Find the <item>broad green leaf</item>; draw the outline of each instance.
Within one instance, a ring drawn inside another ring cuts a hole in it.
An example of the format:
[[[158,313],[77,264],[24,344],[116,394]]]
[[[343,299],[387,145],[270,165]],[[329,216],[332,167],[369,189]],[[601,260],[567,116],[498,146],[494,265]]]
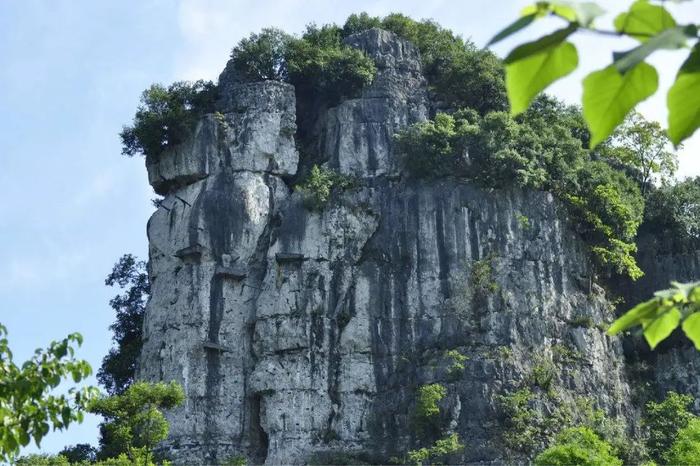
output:
[[[506,65],[506,86],[511,107],[511,115],[517,115],[526,110],[533,99],[543,90],[553,82],[569,74],[576,69],[578,62],[578,55],[575,46],[567,41],[558,45],[553,46],[539,53],[513,63]]]
[[[612,64],[603,70],[591,73],[583,80],[583,109],[584,117],[591,132],[591,148],[604,141],[623,120],[626,115],[640,102],[652,95],[658,89],[658,75],[654,67],[642,61],[622,76]]]
[[[677,328],[681,318],[681,312],[676,308],[672,308],[646,325],[644,329],[644,336],[652,350],[662,341],[666,338]]]
[[[668,136],[675,145],[679,144],[685,139],[691,136],[700,125],[700,42],[692,50],[688,58],[681,67],[674,83],[669,90],[667,97],[668,115]]]
[[[629,51],[621,53],[615,53],[613,56],[615,66],[619,72],[623,74],[641,62],[654,52],[661,49],[677,49],[686,46],[686,28],[682,27],[675,27],[666,30],[653,37],[641,45]]]
[[[665,30],[676,26],[676,22],[669,12],[662,6],[652,4],[645,0],[640,0],[631,5],[628,11],[617,16],[614,21],[614,25],[616,30],[621,33],[626,34],[642,42],[649,40],[652,37]]]
[[[571,26],[558,30],[551,34],[544,36],[537,40],[523,44],[515,48],[504,60],[505,65],[519,61],[542,52],[554,46],[559,45],[565,41],[565,39],[577,30],[577,25],[570,25]]]
[[[571,22],[575,22],[585,27],[591,26],[594,20],[606,12],[595,2],[578,2],[562,1],[550,1],[552,13]]]
[[[700,351],[700,312],[695,312],[689,316],[683,321],[682,328],[687,337],[694,343],[696,349]]]
[[[537,14],[534,13],[521,17],[497,34],[487,43],[486,47],[494,44],[523,29],[533,22],[537,18]]]
[[[651,316],[660,308],[661,304],[660,300],[656,299],[652,299],[648,301],[640,303],[619,318],[608,328],[607,333],[608,335],[613,336],[633,326],[641,324],[641,319]]]

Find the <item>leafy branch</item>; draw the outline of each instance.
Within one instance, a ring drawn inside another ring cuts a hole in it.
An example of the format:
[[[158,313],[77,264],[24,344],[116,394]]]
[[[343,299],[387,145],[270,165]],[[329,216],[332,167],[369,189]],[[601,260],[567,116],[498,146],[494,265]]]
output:
[[[494,44],[527,27],[540,18],[553,16],[568,22],[567,26],[537,40],[517,46],[505,59],[507,91],[513,116],[526,110],[535,97],[554,82],[572,73],[578,66],[578,50],[568,39],[575,33],[581,31],[610,36],[627,37],[637,40],[639,45],[627,51],[614,53],[609,67],[591,73],[584,79],[583,105],[584,117],[591,131],[591,148],[603,142],[637,104],[654,94],[658,88],[658,72],[653,66],[645,62],[646,58],[659,50],[674,50],[691,47],[689,55],[679,70],[667,96],[669,137],[676,146],[693,134],[700,124],[700,44],[698,40],[698,26],[694,24],[680,25],[663,5],[646,0],[636,0],[626,12],[619,14],[614,21],[614,30],[597,29],[593,22],[605,12],[595,2],[575,2],[555,0],[537,2],[521,11],[521,17],[496,35],[487,45]]]

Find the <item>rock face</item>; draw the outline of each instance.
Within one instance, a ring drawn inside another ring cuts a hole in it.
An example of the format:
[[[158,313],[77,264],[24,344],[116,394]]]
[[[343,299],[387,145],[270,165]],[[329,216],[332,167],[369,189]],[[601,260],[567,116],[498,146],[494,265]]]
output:
[[[300,464],[323,461],[338,453],[384,462],[422,444],[414,423],[416,392],[421,385],[440,382],[448,393],[440,403],[446,433],[456,432],[466,447],[451,462],[479,464],[504,461],[504,422],[497,396],[531,384],[540,368],[553,367],[547,389],[563,402],[586,396],[611,416],[634,419],[621,345],[590,323],[609,320],[611,309],[601,288],[594,284],[587,251],[550,194],[515,190],[487,192],[463,181],[414,181],[402,175],[399,155],[392,148],[392,134],[405,126],[427,118],[430,106],[416,48],[390,33],[375,29],[348,38],[348,44],[364,50],[378,62],[379,78],[359,97],[327,110],[317,136],[327,166],[357,179],[356,187],[337,193],[321,211],[306,209],[303,198],[284,182],[296,169],[294,88],[272,81],[249,84],[222,82],[221,115],[203,117],[190,141],[148,165],[150,182],[165,198],[148,223],[152,295],[146,313],[139,377],[148,380],[177,380],[185,386],[186,405],[168,414],[172,432],[164,447],[178,464],[216,464],[240,455],[255,464]],[[468,358],[460,365],[454,362],[455,351]]]

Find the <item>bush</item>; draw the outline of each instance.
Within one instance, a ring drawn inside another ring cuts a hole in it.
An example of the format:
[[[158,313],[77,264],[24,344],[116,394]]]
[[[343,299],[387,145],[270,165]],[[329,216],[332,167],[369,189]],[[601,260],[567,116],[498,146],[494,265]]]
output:
[[[453,433],[445,437],[437,440],[432,446],[409,451],[407,454],[408,461],[419,466],[425,464],[426,461],[447,456],[463,450],[464,446],[460,441],[458,433]]]
[[[397,151],[403,154],[405,167],[410,175],[418,177],[430,177],[456,175],[471,179],[490,189],[498,189],[513,185],[524,188],[551,191],[564,201],[568,210],[601,266],[636,279],[642,275],[633,255],[636,251],[634,240],[643,215],[644,201],[637,185],[624,173],[601,161],[593,161],[583,146],[589,140],[578,109],[565,106],[546,96],[538,99],[533,107],[521,117],[514,119],[504,112],[491,112],[481,118],[475,110],[464,109],[452,114],[438,113],[433,120],[415,124],[398,133],[395,137]]]
[[[681,252],[696,249],[700,244],[700,176],[693,179],[688,179],[671,186],[665,186],[651,192],[648,197],[646,206],[642,231],[653,235],[672,250]]]
[[[277,28],[266,28],[257,34],[253,33],[248,37],[241,40],[234,48],[231,53],[231,61],[237,80],[244,82],[271,80],[288,80],[286,56],[289,44],[294,38]]]
[[[376,68],[373,61],[361,51],[345,45],[342,41],[342,30],[333,24],[320,27],[309,25],[300,39],[276,29],[270,28],[241,40],[231,53],[231,61],[236,79],[245,82],[268,80],[278,80],[293,83],[297,91],[297,97],[304,101],[314,99],[322,99],[330,106],[345,97],[354,97],[365,86],[372,82],[376,73]]]
[[[697,419],[688,409],[694,399],[688,395],[682,395],[675,392],[668,392],[667,397],[659,403],[652,401],[646,404],[646,411],[643,422],[648,431],[648,437],[647,444],[650,456],[655,461],[659,463],[663,461],[664,455],[671,447],[679,431],[687,427],[691,421]]]
[[[633,255],[637,250],[634,240],[643,215],[644,201],[637,185],[623,173],[614,169],[604,162],[598,161],[589,161],[584,164],[577,177],[577,189],[573,195],[565,194],[570,211],[581,226],[581,233],[589,242],[595,255],[601,264],[612,266],[617,273],[629,275],[634,280],[644,275],[637,265]]]
[[[159,84],[154,84],[142,93],[141,101],[134,118],[132,126],[125,126],[120,134],[123,154],[129,156],[141,153],[147,157],[154,157],[160,154],[165,149],[173,147],[182,142],[190,135],[196,123],[203,114],[213,111],[217,93],[217,88],[213,83],[200,80],[193,83],[183,81],[174,83],[167,88]]]
[[[679,430],[677,436],[670,449],[663,456],[667,464],[672,465],[696,465],[700,459],[700,419],[695,418],[690,421],[687,426]]]
[[[391,14],[382,19],[363,14],[350,16],[342,29],[343,35],[347,35],[378,27],[388,30],[412,42],[420,50],[423,72],[432,90],[440,101],[448,108],[473,108],[483,114],[495,110],[507,110],[507,104],[503,67],[499,59],[489,51],[482,50],[469,41],[465,40],[430,20],[417,21],[398,13]]]
[[[396,134],[395,139],[398,152],[404,154],[404,163],[409,173],[416,177],[432,177],[463,173],[466,166],[466,150],[467,136],[478,129],[471,125],[462,113],[455,116],[439,112],[434,119],[415,124]]]
[[[312,210],[320,210],[327,204],[334,189],[345,189],[354,186],[354,180],[349,177],[341,175],[332,170],[314,165],[305,180],[297,186],[297,190],[303,195],[305,205]]]
[[[622,466],[622,460],[614,456],[612,452],[612,446],[598,437],[592,430],[586,427],[576,427],[567,429],[558,434],[554,443],[535,458],[534,462],[535,466],[569,466],[573,465],[584,466]]]

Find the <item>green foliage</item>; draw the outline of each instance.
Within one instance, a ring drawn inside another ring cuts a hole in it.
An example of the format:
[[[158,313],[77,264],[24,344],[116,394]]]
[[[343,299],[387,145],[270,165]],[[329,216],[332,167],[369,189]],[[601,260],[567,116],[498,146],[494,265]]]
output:
[[[530,220],[527,216],[520,214],[518,214],[516,218],[519,226],[520,226],[520,228],[524,230],[528,230],[531,226]]]
[[[678,167],[677,157],[665,132],[657,122],[648,121],[636,112],[631,112],[620,127],[613,134],[611,144],[603,144],[604,148],[600,152],[605,156],[617,160],[634,171],[634,175],[639,183],[643,195],[647,196],[654,186],[654,181],[658,181],[664,186],[668,185],[672,179]]]
[[[294,38],[279,29],[271,28],[265,28],[259,33],[254,33],[240,41],[231,52],[231,62],[235,71],[237,79],[243,82],[270,80],[287,80],[288,74],[286,57],[289,44]]]
[[[470,284],[475,291],[484,296],[494,293],[500,289],[493,276],[493,263],[494,255],[488,255],[487,257],[473,262],[470,273]]]
[[[298,98],[303,100],[321,98],[328,104],[334,104],[344,97],[354,97],[364,87],[372,82],[376,73],[375,63],[362,52],[345,45],[342,41],[342,30],[333,24],[320,27],[311,24],[300,38],[295,37],[273,28],[264,29],[261,33],[251,35],[240,42],[231,52],[231,61],[236,78],[243,82],[267,80],[279,80],[295,84]]]
[[[117,286],[125,292],[110,299],[110,304],[116,315],[116,320],[110,327],[116,347],[112,348],[104,359],[97,375],[98,380],[110,395],[123,393],[134,380],[138,356],[142,345],[142,329],[145,306],[149,296],[150,288],[145,262],[139,260],[131,254],[125,254],[119,259],[106,279],[105,284],[112,287]]]
[[[125,126],[120,134],[122,145],[122,154],[132,156],[139,153],[149,157],[156,157],[164,150],[175,146],[185,141],[194,129],[196,123],[203,114],[212,111],[217,94],[217,87],[212,83],[199,80],[193,83],[183,81],[174,83],[167,88],[159,84],[154,84],[142,94],[141,101],[131,126]]]
[[[518,115],[525,111],[536,96],[553,82],[571,73],[578,65],[578,55],[575,45],[564,40],[574,31],[570,29],[563,29],[536,41],[524,44],[517,48],[505,59],[506,67],[506,86],[511,106],[511,115]]]
[[[587,427],[576,427],[567,429],[558,434],[554,443],[535,458],[534,465],[539,466],[568,466],[572,465],[591,466],[622,466],[622,460],[614,456],[612,446]]]
[[[464,156],[466,152],[466,137],[475,129],[466,119],[439,112],[434,119],[415,124],[396,134],[395,141],[399,152],[405,154],[404,163],[410,174],[417,177],[428,177],[443,176],[464,170]]]
[[[528,388],[523,388],[514,392],[503,395],[498,395],[497,400],[501,411],[506,421],[506,428],[502,435],[505,446],[511,450],[529,453],[535,449],[541,435],[541,431],[539,428],[539,418],[538,414],[531,405],[534,398],[533,392]]]
[[[78,463],[82,461],[89,462],[94,462],[97,457],[97,449],[89,444],[78,444],[66,447],[58,453],[63,456],[71,463]]]
[[[449,350],[445,352],[445,357],[450,360],[450,365],[448,368],[448,374],[452,377],[457,377],[464,371],[465,367],[465,363],[469,358],[456,350]]]
[[[591,161],[584,164],[578,174],[578,189],[575,195],[565,194],[570,210],[581,225],[581,232],[592,246],[592,250],[601,264],[613,267],[617,273],[629,275],[634,280],[644,275],[637,265],[633,255],[636,251],[634,240],[643,215],[644,202],[638,187],[623,173],[612,168],[606,163],[599,161]]]
[[[417,46],[421,54],[423,72],[431,89],[436,95],[437,99],[448,108],[473,108],[483,114],[496,110],[505,110],[507,106],[503,68],[497,57],[489,51],[479,49],[471,42],[465,40],[430,20],[416,21],[402,14],[394,13],[382,18],[372,17],[364,14],[349,16],[343,29],[345,36],[375,27],[379,27],[392,32],[410,41]]]
[[[9,346],[6,328],[0,324],[0,460],[9,461],[19,453],[20,448],[28,445],[33,439],[38,447],[41,441],[51,428],[58,430],[64,429],[74,422],[82,423],[84,407],[96,396],[96,389],[92,387],[77,388],[72,387],[62,394],[55,394],[54,390],[69,376],[76,385],[91,374],[91,367],[86,361],[76,359],[74,345],[80,346],[83,342],[80,334],[74,333],[62,340],[52,342],[47,349],[37,349],[32,358],[19,366],[13,362],[13,355]]]
[[[357,96],[364,87],[372,83],[376,74],[376,67],[373,60],[359,50],[349,47],[342,42],[341,30],[337,26],[327,25],[320,28],[310,24],[301,39],[290,41],[287,56],[287,63],[289,75],[289,81],[297,87],[297,92],[305,96],[321,97],[330,105],[338,102],[343,98],[349,98]]]
[[[305,180],[295,187],[303,196],[305,204],[309,209],[316,210],[321,210],[327,203],[330,199],[331,195],[334,190],[338,190],[349,189],[355,185],[355,180],[347,176],[344,176],[330,169],[314,165]]]
[[[683,395],[673,392],[669,392],[664,400],[659,403],[652,401],[647,404],[643,422],[648,431],[648,437],[647,444],[650,456],[655,461],[660,463],[664,461],[664,455],[672,446],[679,431],[687,427],[690,422],[698,419],[687,409],[693,403],[693,398],[687,395]],[[691,463],[670,463],[674,464],[693,464]]]
[[[14,464],[17,466],[69,466],[71,463],[65,456],[61,455],[39,454],[30,454],[18,458]]]
[[[697,464],[700,454],[700,419],[696,418],[690,420],[686,426],[680,429],[671,447],[663,456],[667,465],[690,465]]]
[[[434,383],[419,387],[416,411],[416,417],[420,419],[428,419],[438,415],[440,411],[438,404],[447,394],[446,388],[440,384]]]
[[[553,381],[555,379],[557,372],[556,367],[550,360],[540,356],[541,357],[536,358],[536,361],[531,370],[529,380],[531,384],[540,388],[545,391],[550,389]]]
[[[616,127],[622,123],[626,115],[639,103],[655,93],[658,87],[658,74],[652,66],[645,63],[639,63],[626,73],[622,75],[613,64],[602,70],[591,73],[583,80],[583,101],[584,115],[592,134],[591,146],[595,146],[603,141],[612,134]]]
[[[413,125],[395,136],[397,150],[403,154],[406,167],[413,176],[426,177],[456,175],[470,178],[489,188],[501,188],[514,184],[527,189],[549,190],[565,201],[566,206],[602,268],[636,279],[643,275],[633,256],[636,251],[634,240],[642,218],[644,200],[636,184],[623,172],[615,169],[605,162],[592,160],[592,155],[582,148],[590,139],[578,109],[565,106],[550,97],[540,97],[526,113],[515,120],[504,112],[492,112],[482,117],[472,110],[461,110],[451,115],[438,113],[434,120]]]
[[[651,192],[648,196],[645,208],[645,219],[640,230],[652,234],[662,242],[656,247],[668,249],[672,252],[679,252],[692,251],[700,246],[700,177],[687,179],[672,186],[664,186]]]
[[[125,454],[118,455],[117,457],[94,461],[90,460],[70,460],[65,456],[61,454],[57,455],[43,454],[31,454],[18,458],[15,464],[18,466],[111,466],[155,466],[155,463],[146,461],[141,458],[135,461],[131,459]],[[163,466],[169,466],[170,462],[164,461],[160,464]]]
[[[669,336],[678,326],[682,322],[682,328],[687,337],[695,344],[696,349],[700,349],[700,282],[683,284],[672,281],[672,288],[656,292],[654,298],[637,305],[615,321],[608,330],[608,335],[614,335],[641,324],[645,338],[652,349]]]
[[[612,64],[602,70],[590,73],[584,80],[583,104],[585,117],[593,135],[592,146],[604,141],[623,120],[625,116],[638,103],[656,92],[658,85],[658,72],[643,60],[658,50],[685,48],[688,41],[697,41],[698,26],[693,24],[679,26],[663,5],[655,5],[645,0],[634,1],[628,11],[619,15],[614,22],[617,34],[638,40],[641,44],[626,52],[614,54]],[[538,92],[543,90],[556,79],[573,71],[578,66],[575,47],[565,40],[577,31],[586,30],[608,35],[608,31],[594,29],[593,20],[604,11],[593,2],[575,2],[543,1],[523,10],[521,18],[496,35],[491,43],[501,40],[533,23],[535,19],[550,15],[556,16],[568,22],[568,26],[537,41],[517,47],[506,60],[507,68],[508,96],[514,112],[522,110]],[[687,60],[682,66],[668,95],[669,121],[669,137],[676,145],[693,133],[700,124],[700,115],[696,110],[699,97],[698,86],[700,82],[700,42],[696,42]],[[533,79],[525,79],[532,74]]]
[[[407,454],[408,461],[413,464],[420,466],[426,463],[426,461],[432,460],[462,451],[465,447],[460,441],[458,433],[453,433],[445,437],[437,440],[432,446],[409,451]]]
[[[137,382],[128,387],[123,394],[104,397],[93,401],[88,408],[90,412],[101,415],[105,418],[104,428],[107,432],[114,445],[118,445],[120,452],[125,454],[133,461],[143,461],[148,463],[153,461],[153,447],[168,436],[169,426],[161,411],[179,406],[184,400],[184,393],[182,387],[174,381],[168,384],[162,382],[153,384],[144,382]]]
[[[222,466],[246,466],[247,462],[246,458],[243,456],[234,456],[224,461]]]
[[[595,325],[592,317],[588,316],[576,316],[568,323],[573,327],[591,328]]]

